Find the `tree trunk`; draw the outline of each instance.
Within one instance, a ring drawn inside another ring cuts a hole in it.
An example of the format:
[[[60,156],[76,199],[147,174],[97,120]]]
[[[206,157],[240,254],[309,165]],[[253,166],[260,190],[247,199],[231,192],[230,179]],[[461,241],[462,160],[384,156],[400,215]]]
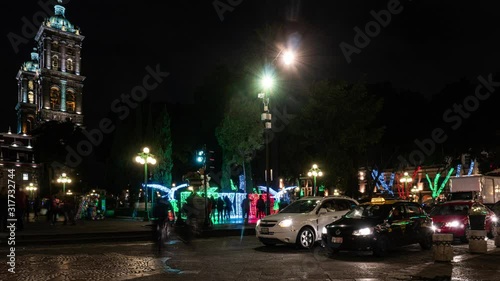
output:
[[[249,193],[253,193],[254,185],[252,175],[252,168],[250,163],[248,163],[248,168],[243,170],[246,171],[245,178],[245,182],[246,192]],[[245,164],[244,167],[246,166]]]
[[[231,181],[230,183],[231,175],[231,160],[227,157],[229,157],[228,153],[224,150],[222,152],[223,157],[221,171],[222,169],[221,187],[222,191],[230,191],[231,189]]]

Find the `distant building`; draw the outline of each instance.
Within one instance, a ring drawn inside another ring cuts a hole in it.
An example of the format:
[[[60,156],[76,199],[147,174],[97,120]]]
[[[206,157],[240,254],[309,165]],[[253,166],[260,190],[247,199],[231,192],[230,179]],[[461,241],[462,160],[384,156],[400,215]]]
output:
[[[23,185],[29,182],[38,185],[41,171],[45,171],[34,157],[32,145],[36,144],[36,136],[31,136],[34,130],[47,121],[72,122],[76,126],[83,126],[84,118],[82,113],[83,87],[84,76],[80,76],[81,66],[81,50],[84,37],[80,34],[80,30],[67,20],[65,14],[65,8],[61,5],[54,5],[54,15],[44,20],[34,39],[36,46],[31,54],[30,60],[22,64],[16,76],[18,83],[18,102],[15,108],[17,112],[17,130],[13,134],[10,129],[7,133],[0,133],[0,193],[5,195],[7,188],[7,169],[16,169],[16,183]]]

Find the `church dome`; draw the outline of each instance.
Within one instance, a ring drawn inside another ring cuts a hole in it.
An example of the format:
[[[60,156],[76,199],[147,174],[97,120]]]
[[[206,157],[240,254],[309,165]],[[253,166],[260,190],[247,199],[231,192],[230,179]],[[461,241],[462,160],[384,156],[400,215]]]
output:
[[[46,25],[53,28],[72,33],[79,34],[79,30],[68,20],[66,19],[65,14],[65,7],[64,7],[60,5],[55,5],[54,8],[55,11],[53,16],[52,16],[46,21]]]

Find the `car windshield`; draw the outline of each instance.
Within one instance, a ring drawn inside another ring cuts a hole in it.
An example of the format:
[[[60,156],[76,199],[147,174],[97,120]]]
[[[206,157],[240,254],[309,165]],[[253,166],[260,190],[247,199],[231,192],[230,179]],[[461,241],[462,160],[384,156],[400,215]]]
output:
[[[286,207],[279,212],[282,213],[307,213],[313,211],[318,204],[320,200],[297,200]]]
[[[391,205],[387,205],[367,204],[362,204],[357,206],[345,215],[346,218],[384,218],[388,216],[390,211],[392,207]]]
[[[469,205],[463,204],[447,204],[443,205],[436,205],[432,210],[430,214],[431,216],[442,215],[468,215],[469,209]]]

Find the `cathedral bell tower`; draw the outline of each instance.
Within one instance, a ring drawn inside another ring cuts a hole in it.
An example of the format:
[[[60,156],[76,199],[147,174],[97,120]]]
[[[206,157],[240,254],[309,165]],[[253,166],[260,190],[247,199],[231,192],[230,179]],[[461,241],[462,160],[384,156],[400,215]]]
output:
[[[18,118],[18,133],[28,133],[46,121],[72,122],[77,126],[83,126],[82,102],[83,96],[83,82],[86,78],[80,75],[81,67],[81,50],[84,37],[80,34],[80,30],[67,20],[65,14],[65,7],[61,6],[62,1],[58,0],[59,4],[54,6],[55,14],[42,23],[35,38],[37,47],[31,55],[31,61],[25,62],[17,74],[18,86],[18,103],[16,107]]]

